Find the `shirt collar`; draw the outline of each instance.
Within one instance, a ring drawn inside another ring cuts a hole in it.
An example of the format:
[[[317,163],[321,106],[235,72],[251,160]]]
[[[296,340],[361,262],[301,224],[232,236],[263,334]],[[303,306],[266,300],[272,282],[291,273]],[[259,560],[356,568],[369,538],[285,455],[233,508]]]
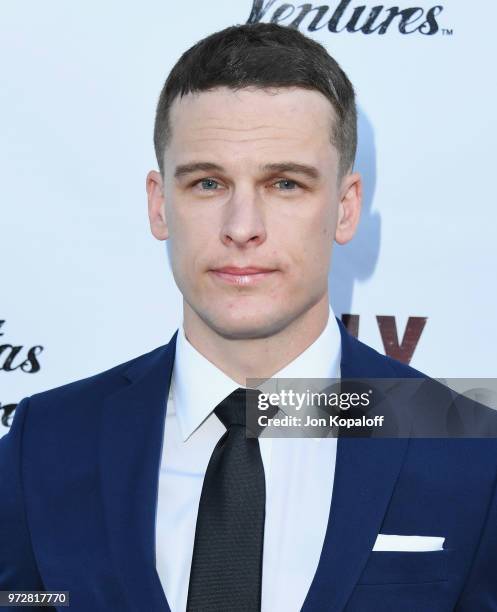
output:
[[[193,347],[187,339],[182,324],[178,331],[172,381],[170,394],[174,393],[174,407],[179,423],[182,438],[185,442],[206,419],[219,403],[237,388],[241,386],[211,362]],[[316,340],[291,362],[274,374],[272,378],[338,378],[340,374],[341,344],[340,332],[333,311],[330,305],[328,321],[325,328]]]

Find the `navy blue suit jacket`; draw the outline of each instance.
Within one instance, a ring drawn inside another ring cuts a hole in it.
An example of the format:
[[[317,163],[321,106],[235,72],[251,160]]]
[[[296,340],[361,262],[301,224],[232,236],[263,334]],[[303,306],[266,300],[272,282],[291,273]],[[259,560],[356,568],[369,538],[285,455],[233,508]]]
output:
[[[168,344],[102,373],[21,400],[10,430],[0,441],[0,590],[69,590],[72,612],[167,612],[169,608],[155,566],[155,517],[165,409],[174,359],[176,333]],[[377,439],[339,438],[330,516],[319,565],[301,611],[392,612],[473,612],[497,610],[497,439]],[[419,377],[419,372],[380,354],[351,336],[339,321],[342,339],[341,377]],[[371,552],[378,534],[445,536],[444,550],[427,552]]]

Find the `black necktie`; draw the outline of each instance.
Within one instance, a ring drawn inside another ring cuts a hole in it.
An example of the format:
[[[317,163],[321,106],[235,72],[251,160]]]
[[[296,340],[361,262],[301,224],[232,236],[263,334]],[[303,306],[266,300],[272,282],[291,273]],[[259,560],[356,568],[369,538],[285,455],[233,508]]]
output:
[[[238,388],[220,403],[214,411],[227,429],[214,448],[204,478],[198,513],[188,595],[187,612],[260,612],[261,602],[262,560],[265,511],[265,478],[258,438],[246,438],[246,393],[258,395],[257,390]]]

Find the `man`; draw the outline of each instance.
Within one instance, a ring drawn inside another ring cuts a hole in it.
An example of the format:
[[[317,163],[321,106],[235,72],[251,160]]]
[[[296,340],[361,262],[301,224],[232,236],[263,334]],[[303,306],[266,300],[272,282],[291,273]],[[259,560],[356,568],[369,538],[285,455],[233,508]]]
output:
[[[152,235],[166,242],[174,278],[183,296],[183,324],[166,345],[95,376],[26,398],[18,406],[11,430],[0,442],[0,588],[4,590],[69,590],[72,610],[209,611],[368,611],[471,612],[497,609],[497,501],[496,497],[497,447],[495,440],[448,439],[252,438],[244,436],[242,401],[250,378],[412,378],[421,374],[353,339],[330,310],[327,278],[333,240],[341,244],[353,238],[360,214],[361,178],[353,169],[356,141],[356,112],[352,84],[323,47],[295,30],[263,23],[226,28],[204,39],[183,54],[167,79],[156,110],[155,143],[160,171],[147,174],[148,210]]]

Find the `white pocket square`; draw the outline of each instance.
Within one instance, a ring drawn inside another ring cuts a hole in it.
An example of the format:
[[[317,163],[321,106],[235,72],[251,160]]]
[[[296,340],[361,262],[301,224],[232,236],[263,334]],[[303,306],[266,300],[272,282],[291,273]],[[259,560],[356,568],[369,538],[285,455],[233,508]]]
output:
[[[414,535],[410,536],[400,535],[378,534],[378,535],[372,551],[388,551],[411,552],[423,552],[443,550],[443,546],[445,539],[444,537],[422,536],[418,536]]]

